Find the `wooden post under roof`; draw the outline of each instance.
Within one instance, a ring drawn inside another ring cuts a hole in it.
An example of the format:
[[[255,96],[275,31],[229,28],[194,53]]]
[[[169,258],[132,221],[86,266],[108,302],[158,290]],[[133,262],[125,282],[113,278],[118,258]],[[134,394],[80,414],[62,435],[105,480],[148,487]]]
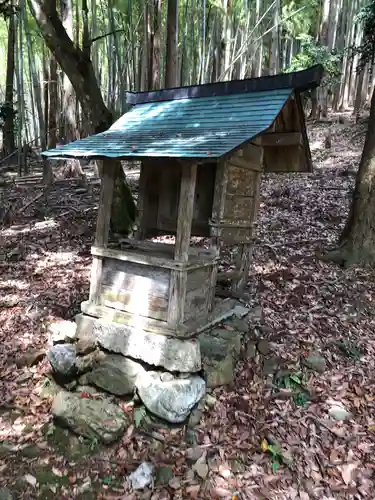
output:
[[[181,168],[181,181],[179,201],[177,225],[177,229],[174,260],[186,262],[188,261],[188,257],[193,216],[195,196],[196,175],[197,171],[197,164],[182,163]]]
[[[181,163],[181,180],[178,211],[177,228],[175,247],[174,260],[187,263],[189,258],[189,249],[194,206],[197,164],[185,163]],[[186,291],[187,275],[186,271],[175,270],[171,272],[170,285],[168,315],[168,322],[169,326],[176,327],[183,322]]]
[[[99,202],[97,221],[95,237],[95,247],[107,247],[108,242],[111,216],[111,212],[115,178],[115,169],[116,165],[114,160],[107,159],[103,161],[103,173],[101,183],[101,188]],[[102,272],[103,258],[99,256],[93,256],[90,284],[90,301],[95,304],[100,286]]]

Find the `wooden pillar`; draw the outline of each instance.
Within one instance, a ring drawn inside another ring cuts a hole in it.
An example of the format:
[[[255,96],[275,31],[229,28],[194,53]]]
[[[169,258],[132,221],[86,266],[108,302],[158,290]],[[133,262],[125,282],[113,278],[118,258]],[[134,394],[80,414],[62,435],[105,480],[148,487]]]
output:
[[[146,218],[145,210],[147,201],[147,178],[146,167],[144,161],[142,161],[141,164],[139,181],[138,198],[137,202],[138,220],[138,228],[135,234],[136,239],[141,240],[145,239],[145,235],[147,230]]]
[[[197,164],[188,164],[183,163],[182,168],[181,183],[179,201],[175,250],[174,260],[186,262],[188,261],[188,254],[193,216],[195,193],[196,178],[197,168]]]
[[[231,289],[232,294],[237,297],[242,295],[246,286],[249,275],[252,254],[253,244],[243,244],[239,246],[238,251],[239,253],[236,260],[236,271],[239,273],[236,273],[236,278],[232,280]]]
[[[177,261],[188,262],[191,231],[193,216],[195,192],[197,164],[182,163],[182,170],[178,213],[176,241],[174,259]],[[183,270],[171,270],[168,315],[168,325],[173,328],[183,323],[184,319],[184,311],[186,292],[187,272]]]
[[[115,177],[115,162],[109,159],[103,160],[103,173],[101,183],[101,188],[99,202],[97,221],[95,237],[95,246],[100,247],[107,247],[109,234],[113,194]],[[103,261],[102,257],[94,256],[91,270],[90,289],[90,302],[96,302],[100,286],[102,271],[102,267]]]

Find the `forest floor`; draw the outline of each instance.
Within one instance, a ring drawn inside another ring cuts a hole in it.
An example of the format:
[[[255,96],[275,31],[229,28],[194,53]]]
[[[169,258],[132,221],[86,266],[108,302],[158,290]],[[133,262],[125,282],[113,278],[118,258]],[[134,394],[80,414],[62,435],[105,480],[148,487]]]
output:
[[[15,493],[15,498],[104,499],[223,499],[316,500],[375,498],[375,284],[374,271],[354,268],[344,269],[317,259],[316,254],[335,244],[346,219],[366,127],[366,122],[339,124],[332,115],[332,123],[311,124],[309,130],[314,163],[314,174],[266,175],[262,184],[262,195],[253,268],[248,290],[252,305],[261,305],[264,317],[257,333],[267,341],[266,362],[282,361],[285,371],[276,378],[265,373],[266,361],[258,354],[244,355],[238,364],[234,385],[212,391],[217,403],[210,412],[206,412],[196,430],[198,444],[204,445],[210,458],[208,475],[203,480],[192,473],[188,446],[182,429],[161,433],[163,439],[155,441],[143,435],[133,426],[116,446],[98,450],[95,443],[68,440],[66,434],[57,435],[51,426],[50,399],[46,397],[48,362],[44,359],[32,367],[22,367],[19,361],[23,354],[45,349],[47,323],[56,318],[72,319],[89,293],[90,247],[94,231],[98,184],[83,189],[74,182],[61,182],[51,195],[48,207],[44,206],[37,186],[20,184],[5,192],[5,203],[13,205],[11,224],[0,229],[0,484]],[[169,469],[173,477],[167,484],[156,483],[152,492],[131,493],[127,479],[128,475],[145,459]],[[314,350],[321,372],[304,369],[306,356]],[[332,148],[324,149],[324,135],[329,125],[332,130]],[[283,451],[268,445],[273,441],[278,442]],[[7,498],[5,489],[0,490],[0,498]],[[72,453],[79,447],[82,453]]]

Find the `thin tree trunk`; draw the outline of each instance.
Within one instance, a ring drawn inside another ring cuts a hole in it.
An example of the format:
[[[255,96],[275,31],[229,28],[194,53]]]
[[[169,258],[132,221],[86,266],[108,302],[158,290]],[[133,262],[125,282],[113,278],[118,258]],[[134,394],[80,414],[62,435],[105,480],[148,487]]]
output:
[[[11,12],[9,17],[8,32],[7,61],[5,94],[6,116],[3,131],[3,152],[4,156],[10,155],[15,149],[14,118],[14,86],[15,64],[15,55],[16,33],[15,21],[14,2],[11,0],[10,6]]]
[[[46,53],[45,48],[43,48],[43,75],[44,79],[43,84],[43,94],[44,116],[45,132],[45,136],[44,140],[46,145],[48,144],[48,139],[49,117],[49,100],[50,102],[49,89],[50,76],[49,67],[49,59]]]
[[[94,39],[97,35],[97,0],[91,0],[91,39]],[[95,74],[98,76],[98,66],[99,68],[98,59],[98,44],[94,44],[92,48],[92,62]]]
[[[63,80],[63,131],[64,143],[68,143],[77,138],[77,126],[75,118],[75,98],[72,84],[67,75],[65,73]],[[61,6],[62,23],[69,37],[73,42],[73,7],[72,0],[60,0]]]
[[[165,87],[168,88],[175,87],[177,84],[177,32],[178,0],[168,0],[167,23],[166,55],[165,82]]]
[[[347,19],[348,13],[348,6],[349,0],[341,0],[338,11],[339,11],[338,20],[338,27],[336,39],[336,47],[339,52],[343,52],[345,48],[345,37],[348,36],[348,32],[349,20]],[[334,111],[338,111],[340,102],[342,85],[341,83],[346,69],[346,62],[347,54],[345,51],[341,66],[341,81],[335,84],[333,92],[333,98],[332,107]]]
[[[50,54],[49,59],[49,101],[48,124],[48,134],[47,145],[49,149],[55,148],[57,143],[57,119],[58,99],[57,71],[57,63],[55,58],[53,54]],[[53,1],[57,0],[50,0]]]
[[[149,3],[145,2],[144,8],[143,37],[142,61],[141,74],[141,90],[145,91],[149,90],[148,71],[149,60],[150,54],[150,20]]]
[[[259,48],[256,54],[255,63],[254,73],[255,73],[254,77],[258,77],[262,76],[263,53],[263,39],[260,40]],[[259,34],[260,30],[260,25],[259,27],[260,19],[260,14],[261,0],[256,0],[256,26],[258,26],[257,30],[257,34]]]
[[[27,171],[27,167],[25,161],[23,143],[23,137],[25,118],[24,88],[24,77],[23,54],[23,38],[22,34],[23,16],[24,5],[23,0],[20,0],[18,10],[18,33],[17,42],[18,44],[17,49],[17,53],[19,56],[17,59],[18,62],[17,67],[17,85],[18,107],[18,158],[19,174],[22,175],[22,173]]]
[[[26,14],[24,10],[23,15],[23,19],[28,52],[30,69],[32,79],[33,89],[34,93],[39,124],[39,132],[41,140],[41,144],[42,150],[46,150],[46,137],[44,117],[42,103],[42,92],[40,86],[40,81],[39,77],[37,73],[36,66],[34,58],[34,52],[29,28],[26,17]]]
[[[344,70],[341,81],[340,90],[340,99],[339,110],[346,110],[349,104],[350,80],[350,76],[352,68],[353,61],[351,47],[354,41],[355,26],[354,17],[356,10],[357,4],[357,0],[351,0],[350,9],[350,13],[348,17],[348,27],[346,37],[347,40],[343,66]]]
[[[362,101],[363,89],[365,72],[365,68],[361,68],[359,73],[357,81],[356,93],[355,98],[353,112],[353,116],[357,117],[356,118],[356,122],[358,122],[360,113],[360,110],[362,106]]]
[[[153,11],[153,28],[152,61],[152,66],[151,77],[149,81],[152,81],[152,89],[160,89],[161,67],[160,63],[161,49],[161,14],[162,0],[154,0]]]
[[[274,26],[272,30],[272,41],[270,59],[270,74],[274,75],[280,73],[280,19],[281,15],[280,8],[280,0],[275,0],[274,12],[273,21]]]
[[[189,0],[186,0],[185,8],[183,17],[183,21],[182,25],[183,27],[181,40],[180,63],[180,79],[179,84],[184,85],[186,80],[185,77],[185,66],[187,66],[188,56],[188,28],[189,24],[188,22],[189,4]]]

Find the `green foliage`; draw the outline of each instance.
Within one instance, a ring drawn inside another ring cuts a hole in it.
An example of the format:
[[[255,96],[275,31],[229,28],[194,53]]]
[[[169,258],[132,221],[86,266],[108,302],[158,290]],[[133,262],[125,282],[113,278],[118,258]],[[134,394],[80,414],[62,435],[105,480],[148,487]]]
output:
[[[321,7],[319,0],[291,0],[282,4],[282,17],[283,19],[282,24],[284,35],[289,38],[295,38],[303,34],[308,34],[313,32],[315,27],[315,20],[319,13]]]
[[[305,35],[298,38],[301,40],[301,51],[293,58],[291,66],[288,68],[288,72],[302,70],[317,64],[321,64],[324,68],[325,71],[323,80],[321,85],[325,85],[330,90],[338,83],[341,75],[341,66],[343,54],[335,50],[329,51],[327,47],[317,42],[310,35]]]
[[[356,17],[357,25],[363,24],[363,38],[362,43],[360,46],[352,48],[354,53],[360,55],[358,66],[357,70],[361,70],[367,63],[373,64],[375,57],[375,0],[372,0],[360,10]]]
[[[294,402],[297,406],[306,406],[309,401],[309,394],[305,388],[307,384],[307,374],[293,373],[291,374],[282,376],[276,379],[275,384],[276,382],[277,387],[283,388],[294,392],[292,397]]]
[[[336,340],[338,341],[334,341],[334,345],[339,349],[344,356],[348,358],[356,361],[360,360],[361,356],[363,355],[363,351],[355,344],[352,342],[348,340]]]

